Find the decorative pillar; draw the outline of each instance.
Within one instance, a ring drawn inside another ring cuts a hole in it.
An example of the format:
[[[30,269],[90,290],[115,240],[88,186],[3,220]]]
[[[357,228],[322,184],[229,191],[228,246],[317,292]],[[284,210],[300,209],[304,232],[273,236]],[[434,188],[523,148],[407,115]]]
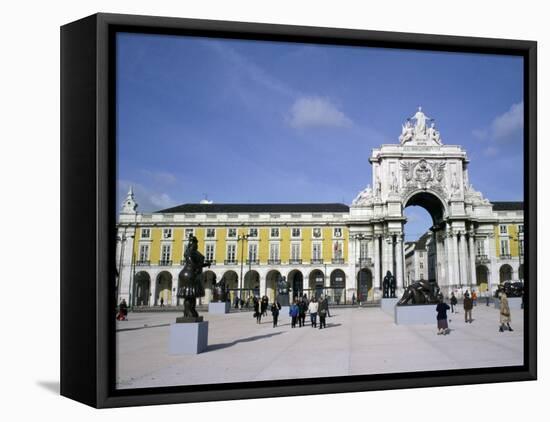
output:
[[[402,235],[396,235],[396,243],[395,247],[396,261],[396,272],[395,276],[396,280],[396,288],[404,288],[403,275],[403,248]]]
[[[444,235],[443,239],[446,259],[445,266],[445,278],[448,286],[454,286],[455,282],[454,275],[454,269],[452,255],[451,236],[453,235],[447,231]]]
[[[373,286],[377,286],[380,290],[382,288],[381,284],[380,273],[381,264],[380,241],[380,236],[375,234],[374,239],[374,254],[373,259],[374,265],[374,269]]]
[[[468,265],[465,232],[461,230],[459,241],[459,249],[460,271],[461,283],[471,287],[471,283],[469,283]]]
[[[476,274],[475,253],[476,255],[474,237],[474,232],[470,230],[469,235],[469,249],[470,275],[471,285],[477,285]]]
[[[451,256],[453,271],[453,277],[454,283],[462,287],[462,285],[459,273],[459,259],[458,242],[457,233],[451,233]]]

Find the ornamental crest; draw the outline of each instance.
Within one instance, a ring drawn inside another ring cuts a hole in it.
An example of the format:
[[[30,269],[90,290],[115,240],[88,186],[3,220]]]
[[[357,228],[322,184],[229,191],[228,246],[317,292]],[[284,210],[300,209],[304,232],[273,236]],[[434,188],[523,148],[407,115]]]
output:
[[[404,181],[404,186],[408,188],[414,189],[423,188],[421,189],[433,188],[437,185],[441,185],[444,175],[446,165],[445,162],[429,162],[424,159],[417,161],[401,162],[401,168]]]

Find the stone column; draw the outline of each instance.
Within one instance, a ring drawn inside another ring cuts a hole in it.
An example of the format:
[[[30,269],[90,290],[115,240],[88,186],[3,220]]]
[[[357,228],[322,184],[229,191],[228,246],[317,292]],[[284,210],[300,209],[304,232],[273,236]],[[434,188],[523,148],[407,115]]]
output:
[[[485,250],[490,260],[489,269],[490,274],[489,281],[489,287],[492,293],[494,287],[498,286],[500,282],[498,265],[497,260],[495,239],[493,235],[488,235],[486,239],[486,244],[487,248]]]
[[[380,251],[380,236],[375,234],[374,239],[374,246],[373,250],[374,250],[373,260],[374,264],[373,287],[382,288],[381,284],[380,275],[381,254]]]
[[[452,258],[452,241],[450,233],[446,232],[444,235],[444,246],[446,259],[445,272],[445,278],[448,286],[451,286],[455,284],[454,271],[454,261]]]
[[[459,271],[460,273],[459,266],[459,258],[458,241],[457,234],[455,233],[451,235],[451,256],[453,271],[453,280],[455,284],[461,285],[461,281]]]
[[[474,232],[472,231],[470,232],[469,233],[469,249],[470,275],[471,285],[477,285],[476,274],[475,254],[476,254],[475,248],[474,237]]]
[[[460,272],[461,281],[463,285],[472,285],[468,282],[469,280],[468,267],[467,252],[465,235],[465,231],[461,231],[459,241],[460,242],[459,247]]]
[[[396,235],[396,245],[395,249],[396,257],[396,272],[395,276],[396,280],[396,287],[400,289],[404,287],[403,276],[403,248],[402,235]]]
[[[157,271],[151,274],[151,282],[149,295],[148,306],[154,306],[155,304],[156,293],[157,285],[158,283],[157,278],[160,272],[161,271]]]

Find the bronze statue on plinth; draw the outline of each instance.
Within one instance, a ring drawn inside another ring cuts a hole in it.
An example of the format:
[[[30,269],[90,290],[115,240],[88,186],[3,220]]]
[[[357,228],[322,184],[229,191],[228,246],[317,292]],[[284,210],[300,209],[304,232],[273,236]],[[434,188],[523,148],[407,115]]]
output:
[[[179,323],[202,322],[204,317],[199,316],[196,310],[196,299],[205,296],[205,292],[203,284],[203,275],[202,271],[203,267],[210,267],[210,262],[206,261],[204,256],[198,250],[198,239],[194,236],[190,236],[189,241],[184,254],[185,264],[183,269],[179,277],[179,285],[177,297],[184,299],[184,313],[183,317],[178,317],[175,322]]]

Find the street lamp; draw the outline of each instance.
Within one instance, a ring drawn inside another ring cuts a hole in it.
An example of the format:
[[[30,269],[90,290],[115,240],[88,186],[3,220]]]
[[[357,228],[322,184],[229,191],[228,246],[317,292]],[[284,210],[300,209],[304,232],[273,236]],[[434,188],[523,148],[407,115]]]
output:
[[[243,294],[242,293],[243,283],[243,266],[244,260],[243,262],[244,248],[244,241],[249,240],[247,239],[251,236],[248,234],[244,235],[243,233],[243,235],[239,235],[237,240],[240,242],[242,241],[241,252],[241,266],[240,270],[239,287],[239,295]]]

